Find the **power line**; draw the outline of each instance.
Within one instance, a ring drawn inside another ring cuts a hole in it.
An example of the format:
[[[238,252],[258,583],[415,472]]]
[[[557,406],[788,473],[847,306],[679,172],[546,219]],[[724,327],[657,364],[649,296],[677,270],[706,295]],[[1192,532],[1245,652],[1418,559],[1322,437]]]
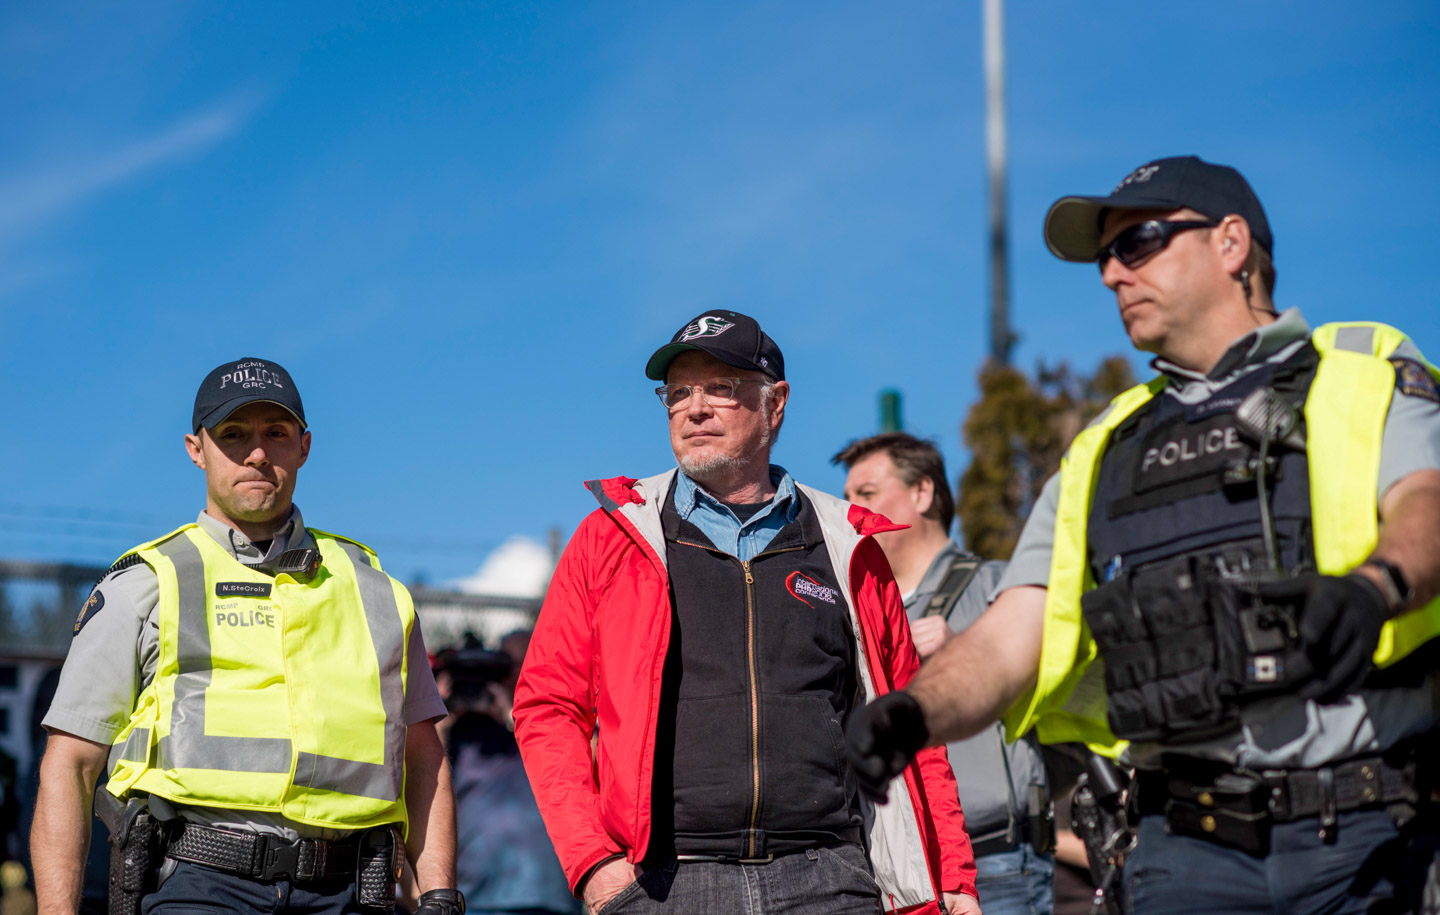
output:
[[[59,505],[35,504],[0,501],[0,514],[28,517],[55,518],[80,522],[154,525],[162,525],[168,522],[160,516],[141,512],[111,510]]]
[[[175,519],[140,513],[86,509],[54,505],[29,505],[11,502],[0,502],[0,519],[10,519],[20,524],[0,522],[0,537],[8,531],[53,539],[67,537],[82,540],[122,543],[126,545],[169,531],[175,526]],[[460,540],[450,537],[401,536],[376,536],[372,538],[391,549],[471,555],[485,555],[503,543],[506,538],[488,538],[477,540]],[[100,532],[94,528],[112,528],[111,532]]]

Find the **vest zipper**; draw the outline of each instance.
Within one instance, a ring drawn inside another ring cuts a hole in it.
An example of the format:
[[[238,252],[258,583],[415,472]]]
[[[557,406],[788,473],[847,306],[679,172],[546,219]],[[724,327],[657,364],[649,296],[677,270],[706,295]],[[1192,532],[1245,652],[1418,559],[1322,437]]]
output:
[[[752,736],[752,773],[753,787],[752,806],[748,832],[747,858],[758,858],[756,827],[761,797],[761,782],[759,768],[759,743],[760,733],[758,711],[758,680],[755,638],[755,620],[751,563],[764,556],[802,550],[804,547],[793,547],[759,553],[749,561],[740,561],[745,574],[747,623],[747,666],[749,675]]]
[[[747,638],[747,665],[750,689],[750,708],[752,732],[751,755],[753,790],[748,843],[747,857],[756,858],[756,825],[760,800],[758,692],[755,651],[755,629],[753,591],[754,581],[749,561],[742,560],[746,586]]]

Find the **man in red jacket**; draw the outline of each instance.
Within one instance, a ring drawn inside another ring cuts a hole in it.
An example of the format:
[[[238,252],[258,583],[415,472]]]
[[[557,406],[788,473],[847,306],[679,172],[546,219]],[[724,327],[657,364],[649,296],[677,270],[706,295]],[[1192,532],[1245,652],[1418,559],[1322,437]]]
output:
[[[804,915],[859,913],[977,913],[973,857],[943,747],[925,751],[891,786],[887,805],[872,807],[860,798],[843,754],[843,725],[850,711],[909,682],[919,665],[897,588],[874,533],[897,528],[882,517],[798,483],[768,458],[784,417],[789,392],[781,351],[752,318],[731,311],[708,311],[684,326],[646,365],[667,415],[678,468],[644,480],[621,478],[587,484],[601,505],[577,529],[553,577],[515,697],[516,734],[546,826],[571,885],[593,913],[737,913]]]

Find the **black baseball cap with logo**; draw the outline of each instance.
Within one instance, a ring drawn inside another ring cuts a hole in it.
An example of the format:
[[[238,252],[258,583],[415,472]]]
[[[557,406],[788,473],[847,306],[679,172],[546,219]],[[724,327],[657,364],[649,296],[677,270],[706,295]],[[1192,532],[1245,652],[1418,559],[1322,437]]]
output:
[[[653,380],[664,381],[670,364],[679,354],[689,350],[704,352],[724,363],[740,369],[759,371],[778,381],[785,381],[783,356],[779,348],[751,317],[729,310],[712,310],[703,313],[684,325],[672,338],[671,342],[659,348],[646,363],[646,376]]]
[[[1100,254],[1102,226],[1107,209],[1125,209],[1168,211],[1187,207],[1215,220],[1234,214],[1246,219],[1254,241],[1273,257],[1273,237],[1263,208],[1246,179],[1235,168],[1206,162],[1195,156],[1181,156],[1154,160],[1133,170],[1105,197],[1066,196],[1053,203],[1044,220],[1044,237],[1049,250],[1064,261],[1095,262]]]
[[[303,405],[298,391],[287,370],[272,361],[256,358],[244,358],[220,365],[208,374],[197,391],[192,420],[193,432],[198,433],[201,427],[212,428],[242,406],[255,402],[273,403],[287,410],[300,422],[302,429],[306,426]]]

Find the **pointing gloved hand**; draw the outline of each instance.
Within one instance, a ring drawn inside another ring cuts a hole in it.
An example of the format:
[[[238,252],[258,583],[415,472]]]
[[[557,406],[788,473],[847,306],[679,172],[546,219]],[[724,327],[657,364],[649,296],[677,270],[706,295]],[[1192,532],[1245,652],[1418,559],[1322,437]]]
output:
[[[871,802],[884,803],[886,799],[886,788],[891,779],[900,774],[929,740],[929,732],[924,720],[923,712],[915,699],[903,691],[894,691],[879,698],[853,714],[847,729],[847,757],[862,792]]]
[[[1258,595],[1269,601],[1295,604],[1298,608],[1297,628],[1316,669],[1316,678],[1298,691],[1302,697],[1326,703],[1336,701],[1359,686],[1369,670],[1382,626],[1391,615],[1385,595],[1373,582],[1361,575],[1349,574],[1344,576],[1310,575],[1258,584]]]
[[[463,894],[457,889],[435,889],[423,893],[419,898],[415,915],[464,915],[466,906]]]

